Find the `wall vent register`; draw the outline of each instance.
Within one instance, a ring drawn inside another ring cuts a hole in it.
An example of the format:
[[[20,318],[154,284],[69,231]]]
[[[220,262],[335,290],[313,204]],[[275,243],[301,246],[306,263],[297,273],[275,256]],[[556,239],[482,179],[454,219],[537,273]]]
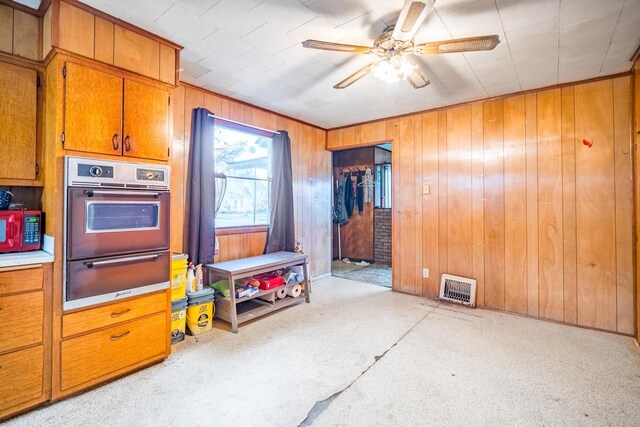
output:
[[[443,274],[441,280],[440,293],[439,297],[440,299],[474,307],[476,306],[476,280],[448,274]]]

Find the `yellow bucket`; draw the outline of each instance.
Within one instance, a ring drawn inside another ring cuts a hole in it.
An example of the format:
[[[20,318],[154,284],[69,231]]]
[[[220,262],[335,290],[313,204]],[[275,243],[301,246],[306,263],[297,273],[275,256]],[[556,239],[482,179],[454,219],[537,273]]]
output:
[[[186,291],[187,260],[188,256],[185,254],[173,254],[172,256],[171,273],[172,301],[177,301],[185,297]]]
[[[194,292],[187,293],[188,302],[186,321],[189,335],[198,335],[211,330],[213,318],[215,311],[213,299],[214,299],[214,290],[206,287],[203,290]]]
[[[180,300],[172,302],[171,330],[171,343],[175,344],[184,340],[186,328],[186,320],[187,298],[185,297]]]

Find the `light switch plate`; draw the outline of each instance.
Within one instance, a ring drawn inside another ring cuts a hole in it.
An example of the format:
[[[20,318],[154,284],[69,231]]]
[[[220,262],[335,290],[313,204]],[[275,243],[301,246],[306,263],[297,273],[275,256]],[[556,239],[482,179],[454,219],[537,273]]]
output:
[[[429,278],[429,268],[423,268],[423,278]]]
[[[430,195],[430,185],[426,184],[424,184],[423,187],[423,195]]]

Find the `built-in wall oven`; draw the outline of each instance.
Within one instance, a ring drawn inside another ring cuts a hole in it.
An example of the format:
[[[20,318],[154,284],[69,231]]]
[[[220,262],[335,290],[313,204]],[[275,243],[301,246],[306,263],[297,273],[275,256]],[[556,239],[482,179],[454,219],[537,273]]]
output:
[[[170,199],[169,188],[170,170],[169,166],[132,163],[66,156],[65,221],[65,266],[64,309],[67,310],[115,300],[167,288],[169,284],[170,258],[169,248],[170,234]]]

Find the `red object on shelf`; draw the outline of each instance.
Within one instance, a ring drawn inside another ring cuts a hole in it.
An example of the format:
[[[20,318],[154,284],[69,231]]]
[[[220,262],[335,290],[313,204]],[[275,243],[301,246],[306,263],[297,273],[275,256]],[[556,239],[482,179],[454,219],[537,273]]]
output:
[[[269,290],[280,286],[284,284],[284,277],[270,274],[261,274],[263,275],[254,276],[254,279],[258,280],[260,284],[259,288],[263,290]]]

